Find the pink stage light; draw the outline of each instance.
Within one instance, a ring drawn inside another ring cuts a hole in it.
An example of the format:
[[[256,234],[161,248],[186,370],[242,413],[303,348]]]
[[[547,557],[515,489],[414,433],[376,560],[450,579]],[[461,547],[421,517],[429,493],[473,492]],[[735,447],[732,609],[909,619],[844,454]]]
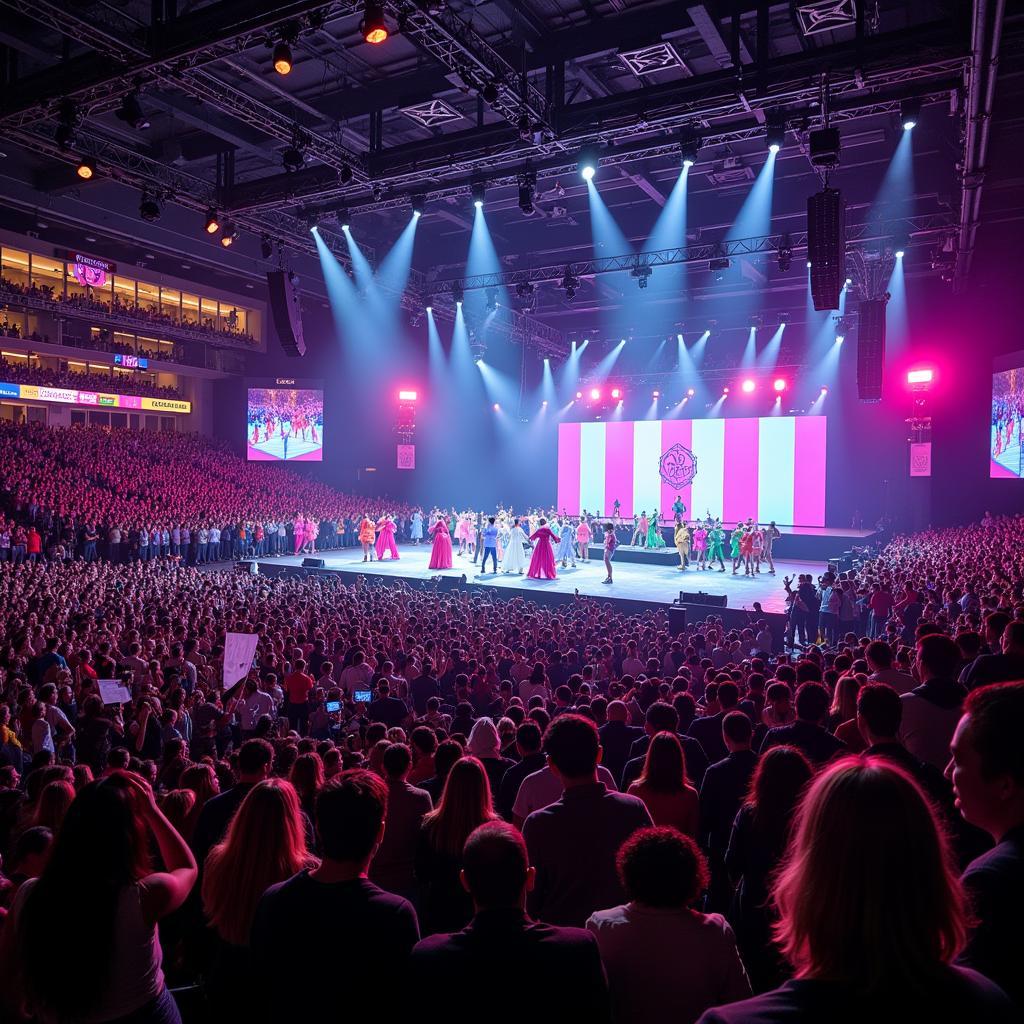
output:
[[[400,401],[414,402],[418,400],[418,392],[414,390],[400,390],[398,396]]]
[[[911,385],[930,384],[934,378],[934,373],[932,369],[926,368],[908,371],[907,376],[907,383]]]
[[[618,400],[621,396],[621,390],[618,388],[613,388],[611,392],[611,398]]]
[[[727,395],[730,393],[730,389],[728,386],[724,386],[722,390],[722,392],[723,396]]]
[[[822,386],[821,388],[821,392],[822,396],[827,394],[829,390],[827,386]]]
[[[583,398],[583,394],[581,391],[577,391],[575,396],[577,400],[578,400]]]
[[[595,401],[601,398],[601,392],[599,388],[592,388],[590,392],[590,398]]]
[[[785,379],[777,378],[773,383],[774,390],[777,392],[781,392],[785,390],[787,386]]]
[[[742,391],[747,394],[754,392],[756,385],[755,380],[747,378],[743,381],[741,387]]]

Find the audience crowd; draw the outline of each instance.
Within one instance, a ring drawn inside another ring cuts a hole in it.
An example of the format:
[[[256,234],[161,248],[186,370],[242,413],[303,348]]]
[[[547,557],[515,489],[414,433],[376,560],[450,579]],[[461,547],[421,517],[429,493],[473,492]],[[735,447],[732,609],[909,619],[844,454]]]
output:
[[[259,521],[265,516],[362,514],[364,503],[275,467],[251,467],[201,438],[0,426],[0,473],[15,528],[85,529],[87,550],[0,562],[0,1000],[5,1020],[165,1023],[225,1020],[401,1019],[477,1014],[489,1020],[646,1022],[655,1019],[711,1024],[885,1020],[1010,1022],[1024,1013],[1024,621],[1023,516],[899,538],[855,571],[789,580],[787,629],[755,616],[741,629],[712,616],[671,633],[664,608],[629,614],[586,597],[558,605],[398,581],[204,572],[180,558],[95,560],[99,526],[156,522]],[[252,665],[236,670],[224,652],[232,633],[256,636]]]
[[[152,384],[137,374],[120,372],[116,374],[76,371],[69,368],[58,370],[14,364],[0,356],[0,380],[11,383],[26,384],[108,393],[127,394],[158,398],[182,398],[179,388]]]

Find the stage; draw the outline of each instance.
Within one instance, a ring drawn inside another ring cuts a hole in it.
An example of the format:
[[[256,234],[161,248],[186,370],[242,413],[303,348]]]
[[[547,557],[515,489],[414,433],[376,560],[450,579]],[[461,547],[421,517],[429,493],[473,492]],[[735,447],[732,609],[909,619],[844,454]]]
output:
[[[615,561],[614,566],[614,584],[604,585],[604,563],[595,559],[563,570],[559,565],[557,580],[548,581],[501,573],[478,576],[479,568],[471,559],[455,556],[452,570],[429,570],[430,545],[401,545],[399,560],[363,562],[361,549],[341,549],[318,553],[315,557],[324,561],[323,569],[302,569],[303,556],[286,556],[257,561],[260,572],[270,575],[299,572],[320,572],[404,579],[411,582],[428,583],[438,576],[457,583],[465,573],[467,586],[498,589],[504,598],[519,595],[541,598],[551,595],[571,598],[577,590],[583,596],[633,603],[669,605],[679,600],[680,590],[690,594],[701,592],[714,596],[727,595],[727,609],[741,611],[759,602],[765,612],[780,614],[786,611],[783,577],[804,573],[820,574],[826,568],[823,561],[776,560],[776,577],[764,572],[756,577],[732,576],[730,563],[727,572],[690,569],[684,572],[675,567]],[[718,614],[721,608],[708,606],[705,613]],[[239,567],[249,567],[252,560],[240,563]]]

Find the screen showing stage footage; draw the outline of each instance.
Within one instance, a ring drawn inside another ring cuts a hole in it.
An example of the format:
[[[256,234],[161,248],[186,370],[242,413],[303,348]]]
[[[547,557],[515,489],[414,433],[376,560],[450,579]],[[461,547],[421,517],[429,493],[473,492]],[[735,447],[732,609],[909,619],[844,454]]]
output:
[[[322,461],[323,443],[323,391],[319,389],[276,387],[254,388],[248,388],[247,425],[247,448],[249,461]]]
[[[825,416],[779,417],[758,418],[564,423],[559,426],[557,508],[574,515],[583,510],[611,517],[617,500],[622,519],[657,510],[662,519],[674,519],[673,507],[678,500],[686,507],[685,518],[721,517],[727,525],[751,517],[762,523],[773,521],[780,526],[825,526],[827,420]]]
[[[1024,352],[1017,352],[1011,357],[1004,357],[997,361],[993,378],[990,437],[990,478],[1021,479],[1024,475],[1024,456],[1022,452],[1021,431],[1024,426]]]

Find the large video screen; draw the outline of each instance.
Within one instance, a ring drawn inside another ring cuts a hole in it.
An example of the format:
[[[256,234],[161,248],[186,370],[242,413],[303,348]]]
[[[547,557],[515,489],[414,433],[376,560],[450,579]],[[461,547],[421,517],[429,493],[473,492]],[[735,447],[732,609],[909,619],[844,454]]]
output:
[[[247,451],[249,461],[322,461],[324,436],[323,431],[323,390],[318,388],[279,387],[249,387],[248,392],[247,419]]]
[[[1024,426],[1024,351],[996,360],[993,376],[990,441],[990,477],[1021,479],[1024,475],[1024,456],[1022,452],[1021,431]]]
[[[752,518],[763,523],[774,521],[780,526],[825,526],[827,422],[825,416],[779,417],[562,423],[559,427],[557,508],[574,515],[584,510],[610,517],[618,499],[622,518],[658,509],[661,517],[671,519],[677,498],[686,506],[685,518],[689,520],[709,514],[728,523]]]

